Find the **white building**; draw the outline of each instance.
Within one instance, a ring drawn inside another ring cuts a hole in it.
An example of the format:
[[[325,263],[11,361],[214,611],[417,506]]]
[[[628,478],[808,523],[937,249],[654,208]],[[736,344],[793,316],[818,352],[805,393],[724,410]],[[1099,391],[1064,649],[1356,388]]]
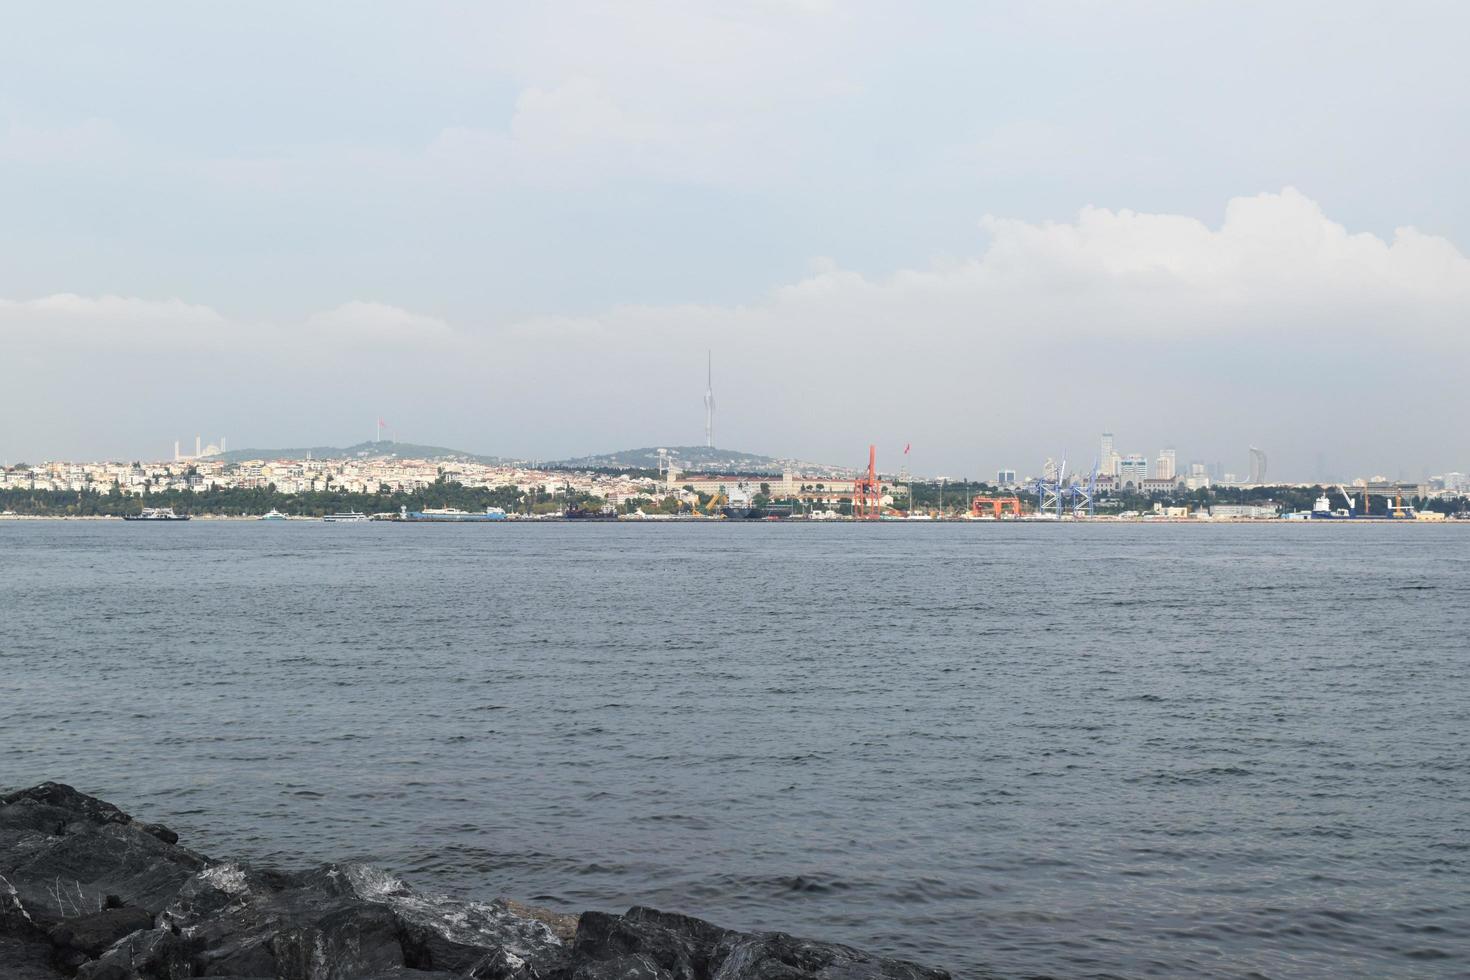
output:
[[[1129,454],[1121,457],[1118,466],[1117,475],[1119,486],[1125,489],[1138,489],[1148,477],[1148,460],[1141,454]]]

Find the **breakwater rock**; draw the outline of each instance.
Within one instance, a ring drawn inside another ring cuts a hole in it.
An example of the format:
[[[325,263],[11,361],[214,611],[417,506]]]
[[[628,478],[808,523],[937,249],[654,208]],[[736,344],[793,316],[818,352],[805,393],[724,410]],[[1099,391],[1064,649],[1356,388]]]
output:
[[[45,980],[73,976],[87,980],[176,980],[200,976],[294,980],[799,980],[948,980],[949,974],[845,947],[780,934],[734,932],[688,916],[636,907],[621,915],[590,911],[574,917],[533,909],[511,901],[467,902],[422,893],[376,868],[356,864],[330,865],[306,872],[286,872],[211,859],[180,844],[177,835],[165,827],[138,821],[116,807],[62,784],[48,783],[0,796],[0,975],[11,980]]]

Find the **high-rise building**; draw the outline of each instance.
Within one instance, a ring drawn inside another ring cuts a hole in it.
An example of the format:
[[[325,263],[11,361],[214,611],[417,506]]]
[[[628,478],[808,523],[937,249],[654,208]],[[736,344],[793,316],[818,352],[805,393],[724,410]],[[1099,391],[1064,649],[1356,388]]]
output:
[[[1148,477],[1148,460],[1141,454],[1128,454],[1121,457],[1118,466],[1117,478],[1120,487],[1138,489]]]
[[[1098,460],[1099,472],[1105,475],[1116,475],[1116,455],[1114,449],[1114,435],[1110,432],[1103,432],[1100,441],[1100,451]]]
[[[1016,471],[1012,469],[1002,469],[997,472],[997,486],[1004,488],[1012,487],[1017,483]]]
[[[1265,451],[1253,446],[1249,447],[1250,465],[1249,484],[1262,484],[1266,482],[1267,468],[1267,457]]]
[[[1155,479],[1174,479],[1176,475],[1176,451],[1171,448],[1161,451],[1155,462]]]

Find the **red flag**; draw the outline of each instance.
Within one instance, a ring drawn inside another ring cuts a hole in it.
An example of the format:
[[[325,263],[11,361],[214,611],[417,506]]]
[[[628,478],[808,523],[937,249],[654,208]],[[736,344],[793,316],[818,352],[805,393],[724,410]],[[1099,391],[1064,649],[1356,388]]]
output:
[[[379,427],[385,427],[383,428],[389,427],[387,423],[379,416],[378,421]]]
[[[909,454],[911,445],[912,444],[906,443],[904,451],[905,456]]]

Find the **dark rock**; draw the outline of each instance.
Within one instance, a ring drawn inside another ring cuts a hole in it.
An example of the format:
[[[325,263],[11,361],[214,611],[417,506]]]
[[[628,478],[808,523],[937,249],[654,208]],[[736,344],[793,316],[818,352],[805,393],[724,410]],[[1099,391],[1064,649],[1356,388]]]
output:
[[[82,793],[69,785],[52,782],[46,782],[33,787],[0,796],[0,808],[18,804],[37,804],[61,811],[71,819],[83,819],[96,823],[130,823],[132,818],[114,805]]]
[[[573,974],[575,980],[604,980],[646,978],[664,980],[704,980],[711,975],[711,956],[729,931],[695,918],[635,906],[624,916],[593,912],[582,914],[572,952],[573,960],[579,967]]]
[[[0,975],[7,980],[58,980],[62,976],[51,964],[52,947],[44,939],[36,940],[6,934],[0,926]]]
[[[944,971],[925,968],[905,961],[883,958],[845,946],[800,939],[779,932],[747,935],[732,934],[722,942],[714,957],[720,964],[709,980],[949,980],[950,975]]]
[[[184,980],[194,976],[192,957],[194,951],[191,945],[170,930],[161,928],[130,934],[105,952],[100,959],[81,966],[77,973],[78,980],[103,980],[110,977],[125,977],[129,980],[144,977],[154,980]]]
[[[123,966],[113,963],[98,965],[94,970],[89,970],[87,975],[90,980],[138,980],[137,974]]]
[[[142,830],[169,845],[177,844],[179,839],[178,834],[162,824],[141,823],[137,825]]]
[[[572,950],[570,980],[949,980],[949,974],[903,961],[883,958],[845,946],[800,939],[778,933],[748,934],[727,930],[692,917],[636,907],[623,916],[584,912]]]
[[[518,913],[502,900],[487,903],[467,902],[420,893],[395,877],[365,865],[351,864],[327,868],[323,874],[338,888],[359,899],[390,908],[401,923],[405,962],[417,968],[469,972],[479,980],[542,976],[562,955],[565,947],[546,922]]]
[[[947,980],[949,974],[847,948],[773,933],[746,934],[687,916],[635,907],[622,916],[590,911],[576,918],[500,900],[481,904],[424,894],[382,871],[361,865],[328,866],[300,874],[212,861],[178,844],[176,834],[160,825],[140,823],[112,805],[55,782],[0,797],[0,977],[45,980],[73,974],[81,980],[178,980],[202,976],[257,980],[750,980]]]
[[[142,907],[155,914],[169,901],[182,883],[207,864],[203,856],[150,835],[118,808],[55,782],[0,797],[0,875],[10,882],[12,894],[34,920],[48,927],[59,921],[102,911],[110,894],[123,904]]]
[[[75,950],[85,953],[89,959],[95,958],[120,939],[134,932],[153,928],[153,915],[146,910],[135,906],[116,909],[109,909],[92,914],[66,920],[52,927],[49,932],[50,941],[61,950]]]
[[[282,980],[347,980],[404,966],[403,950],[398,938],[398,921],[388,909],[366,903],[343,903],[325,915],[298,926],[278,931],[271,940],[276,962],[276,976]]]

